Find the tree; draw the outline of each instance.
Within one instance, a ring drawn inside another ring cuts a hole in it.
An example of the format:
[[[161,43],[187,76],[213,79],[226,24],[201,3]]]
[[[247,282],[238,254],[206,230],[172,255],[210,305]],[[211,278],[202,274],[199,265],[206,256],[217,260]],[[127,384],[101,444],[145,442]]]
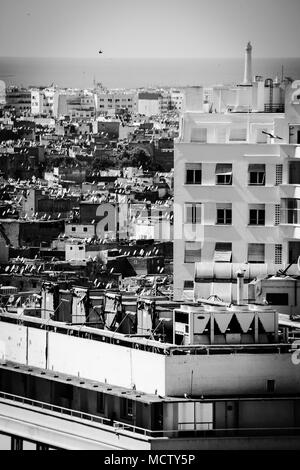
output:
[[[95,157],[92,163],[92,166],[93,170],[103,170],[109,168],[114,167],[114,162],[113,160],[108,158],[109,157]]]
[[[130,152],[132,166],[137,167],[138,167],[142,166],[143,170],[147,170],[151,168],[152,160],[150,156],[146,154],[144,150],[139,148],[135,148],[132,152]]]

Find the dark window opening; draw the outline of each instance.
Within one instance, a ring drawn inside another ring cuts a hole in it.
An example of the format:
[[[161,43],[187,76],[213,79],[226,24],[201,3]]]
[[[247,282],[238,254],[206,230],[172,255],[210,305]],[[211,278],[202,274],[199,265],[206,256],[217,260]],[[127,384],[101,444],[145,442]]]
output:
[[[129,399],[122,398],[121,401],[121,415],[123,419],[130,420],[130,422],[133,418],[133,401]]]
[[[252,225],[265,225],[265,210],[263,209],[250,209],[250,217],[249,224]]]
[[[97,393],[97,412],[101,412],[100,413],[104,411],[104,394],[102,393]]]
[[[175,322],[178,322],[188,324],[189,322],[189,317],[188,313],[183,312],[179,311],[175,311]]]
[[[275,392],[275,380],[267,380],[267,392],[271,392],[269,393]]]
[[[288,305],[289,303],[288,293],[266,293],[266,301],[271,305]]]

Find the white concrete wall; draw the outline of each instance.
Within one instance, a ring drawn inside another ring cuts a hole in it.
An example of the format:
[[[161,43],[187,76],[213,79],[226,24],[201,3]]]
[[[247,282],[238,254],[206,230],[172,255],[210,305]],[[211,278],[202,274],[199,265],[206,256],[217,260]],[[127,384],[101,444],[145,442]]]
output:
[[[265,393],[267,389],[267,380],[275,380],[275,392],[280,393],[300,393],[300,368],[292,363],[290,354],[243,354],[167,356],[87,339],[1,322],[0,335],[0,359],[45,368],[46,344],[46,335],[48,335],[48,354],[47,369],[128,388],[135,385],[136,389],[148,393],[157,393],[161,395],[180,395],[186,394],[208,395]]]
[[[46,368],[47,364],[46,357],[46,336],[47,332],[44,330],[40,330],[32,328],[28,328],[28,364],[32,366],[42,368]]]
[[[90,224],[66,224],[65,227],[65,234],[70,237],[86,238],[90,238],[94,236],[95,234],[95,226]],[[71,229],[75,228],[75,231]]]
[[[138,102],[138,113],[144,115],[149,116],[158,115],[160,112],[160,100],[158,99],[151,100],[149,99],[139,99]]]
[[[170,356],[166,357],[166,394],[178,395],[189,394],[205,395],[228,394],[245,394],[266,393],[267,389],[267,380],[275,380],[275,388],[276,392],[285,393],[293,393],[300,390],[300,368],[292,363],[290,354],[225,354],[227,355]]]
[[[66,261],[76,260],[77,261],[82,261],[86,259],[86,254],[85,245],[80,245],[76,244],[66,243],[65,248],[65,255]]]
[[[4,323],[1,322],[0,327],[0,359],[19,363],[26,364],[27,334],[27,328],[23,326],[14,324]]]
[[[54,370],[73,375],[83,377],[129,388],[135,385],[137,390],[152,393],[157,389],[160,394],[165,394],[165,380],[164,371],[165,358],[164,356],[152,353],[86,339],[73,337],[50,332],[48,349],[49,353],[48,368]]]

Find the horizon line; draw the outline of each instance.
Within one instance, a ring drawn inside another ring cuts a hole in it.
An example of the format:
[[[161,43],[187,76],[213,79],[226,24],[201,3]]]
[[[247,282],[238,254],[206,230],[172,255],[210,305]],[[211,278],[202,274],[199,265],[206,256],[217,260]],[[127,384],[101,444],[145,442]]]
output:
[[[195,60],[193,59],[211,60],[238,59],[243,61],[245,57],[235,56],[217,56],[205,57],[201,56],[185,57],[169,57],[171,56],[163,57],[103,57],[102,55],[101,60],[139,60]],[[79,60],[96,59],[100,56],[86,56],[82,57],[76,56],[10,56],[0,55],[0,59],[40,59],[44,60],[47,59],[72,59]],[[260,56],[252,57],[253,62],[257,59],[278,59],[282,60],[293,59],[300,59],[300,55],[298,56]]]

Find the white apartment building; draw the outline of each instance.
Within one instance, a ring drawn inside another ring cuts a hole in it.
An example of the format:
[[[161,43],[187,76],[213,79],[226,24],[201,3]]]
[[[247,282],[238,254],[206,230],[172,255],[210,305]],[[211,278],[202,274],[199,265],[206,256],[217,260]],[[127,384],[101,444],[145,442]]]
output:
[[[183,109],[184,99],[184,91],[179,89],[171,89],[170,96],[171,101],[171,105],[176,109],[180,111],[184,110]]]
[[[6,85],[4,81],[2,80],[0,80],[0,104],[5,104],[6,87]]]
[[[25,88],[11,87],[5,88],[5,109],[12,111],[18,116],[28,116],[31,111],[31,94],[29,90]]]
[[[96,110],[96,98],[93,92],[88,90],[68,89],[63,89],[55,91],[53,102],[53,113],[55,117],[65,116],[69,116],[72,118],[83,118],[89,119],[95,116]]]
[[[171,109],[172,103],[172,98],[171,94],[168,90],[161,89],[157,90],[151,91],[144,90],[146,91],[140,91],[138,95],[138,113],[145,116],[150,117],[156,115],[167,113]]]
[[[148,92],[144,91],[146,92],[140,92],[138,95],[138,113],[145,116],[149,117],[160,114],[161,110],[161,104],[162,96],[160,93],[156,92]]]
[[[205,112],[203,104],[203,90],[200,86],[187,90],[185,108],[180,125],[180,135],[175,143],[174,252],[174,298],[181,299],[185,289],[193,289],[195,280],[197,297],[207,297],[214,294],[227,301],[236,300],[236,274],[239,269],[245,270],[245,280],[244,299],[248,298],[248,282],[261,275],[271,274],[292,264],[289,273],[298,272],[297,262],[300,252],[300,81],[273,86],[273,96],[270,92],[270,82],[256,81],[249,84],[245,78],[243,84],[231,89],[227,100],[214,90],[219,98],[213,105],[217,112]],[[283,100],[285,95],[285,112],[283,112]]]
[[[31,114],[36,115],[46,114],[47,115],[54,115],[54,97],[56,92],[55,88],[51,87],[49,88],[45,88],[31,89]]]
[[[97,90],[95,96],[97,113],[106,113],[112,110],[118,111],[119,110],[124,109],[132,113],[137,113],[137,96],[135,92],[119,90],[110,90],[110,91],[100,88],[102,89]]]

